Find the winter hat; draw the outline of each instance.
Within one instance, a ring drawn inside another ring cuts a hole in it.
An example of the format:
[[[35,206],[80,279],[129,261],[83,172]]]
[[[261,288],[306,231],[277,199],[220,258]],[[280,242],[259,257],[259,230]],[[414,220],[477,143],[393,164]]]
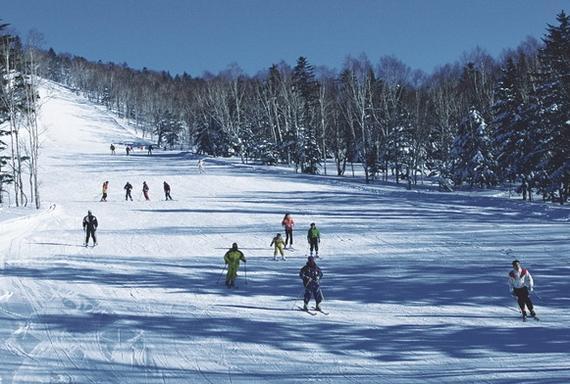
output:
[[[310,262],[314,262],[314,257],[312,256],[308,256],[308,261]]]
[[[232,249],[237,249],[238,248],[238,244],[237,243],[233,243],[232,245]]]
[[[89,209],[88,211],[88,215],[92,215],[92,213]]]
[[[520,261],[518,259],[514,259],[516,260],[513,260],[512,265],[515,266],[516,264],[520,264]]]
[[[311,226],[315,226],[315,223],[314,222],[309,225]]]

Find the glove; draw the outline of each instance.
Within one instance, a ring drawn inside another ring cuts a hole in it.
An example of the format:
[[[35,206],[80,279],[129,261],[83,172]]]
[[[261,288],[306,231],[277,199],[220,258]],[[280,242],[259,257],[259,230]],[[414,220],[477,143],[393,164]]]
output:
[[[533,292],[534,288],[532,287],[530,287],[529,290],[529,292]]]

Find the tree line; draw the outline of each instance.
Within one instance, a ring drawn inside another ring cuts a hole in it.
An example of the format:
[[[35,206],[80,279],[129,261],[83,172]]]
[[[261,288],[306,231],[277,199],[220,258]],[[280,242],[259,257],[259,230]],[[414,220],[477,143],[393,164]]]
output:
[[[343,175],[355,172],[355,167],[362,167],[366,183],[376,179],[389,179],[414,185],[425,176],[436,177],[456,187],[465,186],[483,188],[505,183],[519,183],[549,199],[567,201],[570,184],[570,163],[568,153],[570,146],[570,34],[569,17],[563,12],[557,15],[555,25],[548,25],[541,42],[530,37],[515,49],[507,50],[496,60],[479,47],[467,53],[457,62],[444,65],[429,74],[412,69],[395,57],[386,56],[373,63],[365,56],[347,57],[340,71],[312,65],[306,57],[299,57],[293,67],[281,61],[254,75],[247,75],[234,63],[218,74],[206,73],[198,77],[183,74],[173,76],[167,72],[134,69],[125,64],[94,62],[69,54],[57,54],[53,49],[39,51],[41,76],[63,84],[83,93],[91,100],[132,121],[141,134],[163,147],[192,147],[199,153],[215,156],[240,156],[243,162],[259,161],[268,164],[290,164],[299,172]],[[327,159],[334,160],[334,169],[327,169]]]
[[[7,32],[8,24],[0,21],[0,205],[8,197],[13,196],[15,206],[25,206],[33,202],[36,208],[40,208],[38,173],[39,144],[40,133],[37,120],[37,114],[39,102],[37,87],[39,60],[40,55],[37,46],[38,35],[31,32],[25,45],[18,36]],[[9,186],[13,186],[13,193],[9,193]]]

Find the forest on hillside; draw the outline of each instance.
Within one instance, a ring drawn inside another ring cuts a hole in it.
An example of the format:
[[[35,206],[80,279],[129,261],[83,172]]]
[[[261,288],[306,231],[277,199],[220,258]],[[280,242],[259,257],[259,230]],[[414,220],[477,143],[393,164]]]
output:
[[[17,127],[33,127],[37,104],[35,75],[68,86],[121,117],[131,120],[141,135],[166,148],[190,148],[201,154],[216,156],[239,156],[244,163],[287,164],[304,173],[345,175],[361,165],[367,183],[379,178],[416,185],[421,176],[438,177],[457,188],[462,186],[482,188],[516,182],[521,190],[541,193],[544,199],[564,203],[568,199],[570,185],[570,17],[562,11],[552,25],[547,25],[542,41],[530,38],[495,59],[479,47],[468,52],[456,62],[443,65],[430,74],[412,69],[395,57],[385,56],[374,62],[364,55],[347,58],[339,70],[315,65],[306,57],[299,57],[293,67],[281,61],[252,76],[245,74],[236,63],[217,74],[206,73],[199,77],[142,69],[134,69],[125,64],[94,62],[78,56],[43,49],[29,41],[23,44],[20,38],[4,32],[0,39],[2,84],[0,91],[0,123],[5,122],[0,134],[18,144]],[[13,182],[23,201],[25,193],[21,176],[25,163],[32,169],[37,146],[32,140],[19,146],[0,142],[0,186]],[[335,169],[327,169],[326,159],[334,160]],[[17,154],[14,148],[25,148]]]

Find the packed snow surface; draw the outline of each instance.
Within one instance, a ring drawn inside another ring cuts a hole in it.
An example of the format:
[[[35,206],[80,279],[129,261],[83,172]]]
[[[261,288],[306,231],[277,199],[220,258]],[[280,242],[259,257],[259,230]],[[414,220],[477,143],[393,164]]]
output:
[[[41,177],[42,211],[23,215],[0,210],[0,372],[0,383],[460,383],[570,383],[569,213],[568,208],[477,194],[410,191],[395,185],[363,185],[360,179],[306,176],[272,167],[240,165],[237,161],[207,158],[205,162],[206,174],[199,174],[196,164],[199,157],[189,152],[157,151],[151,156],[138,149],[127,157],[119,144],[116,155],[110,155],[109,144],[142,140],[104,110],[62,88],[52,86],[43,90],[42,127],[47,130],[43,137]],[[321,256],[317,261],[323,271],[324,314],[311,315],[298,310],[303,289],[297,273],[307,260],[306,230],[313,221],[321,231]],[[515,302],[509,295],[506,278],[513,258],[519,258],[534,276],[537,296],[532,296],[541,321],[522,322]],[[237,242],[249,261],[239,269],[238,289],[227,289],[223,283],[223,255],[233,242]],[[290,212],[295,220],[294,251],[287,251],[287,261],[273,261],[272,237],[283,230],[280,224],[285,212]],[[85,248],[81,222],[89,208],[99,218],[98,246]],[[108,202],[99,202],[102,182],[108,179],[110,187]],[[132,202],[124,200],[123,185],[129,180],[134,187]],[[174,201],[164,201],[162,181],[170,183]],[[150,185],[150,202],[141,198],[142,181]]]

